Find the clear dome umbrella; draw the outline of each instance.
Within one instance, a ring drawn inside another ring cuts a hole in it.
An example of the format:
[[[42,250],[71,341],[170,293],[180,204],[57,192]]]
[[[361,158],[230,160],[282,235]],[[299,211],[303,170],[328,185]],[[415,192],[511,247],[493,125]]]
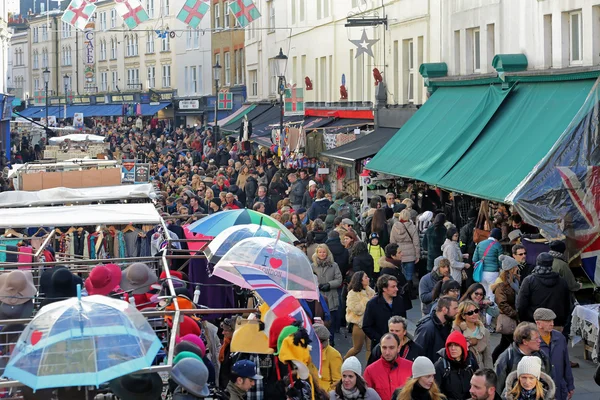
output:
[[[25,329],[18,340],[4,373],[5,377],[17,380],[35,390],[47,388],[75,386],[96,386],[116,378],[150,366],[162,345],[146,319],[138,310],[127,302],[98,295],[86,297],[78,297],[54,303],[42,308]]]

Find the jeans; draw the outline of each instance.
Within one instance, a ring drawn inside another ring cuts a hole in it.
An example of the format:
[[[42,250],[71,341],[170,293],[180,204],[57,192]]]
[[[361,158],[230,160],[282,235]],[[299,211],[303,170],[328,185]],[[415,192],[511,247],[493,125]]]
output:
[[[363,347],[366,341],[366,359],[368,360],[370,356],[371,350],[371,339],[367,338],[363,330],[357,325],[353,323],[352,334],[352,339],[353,347],[348,350],[344,357],[344,360],[352,356],[355,356],[361,352]]]
[[[339,313],[337,309],[335,310],[330,310],[331,319],[330,332],[330,344],[333,348],[335,343],[334,336],[336,329],[339,329]]]
[[[415,262],[413,261],[411,262],[403,262],[402,265],[403,272],[405,277],[408,282],[412,282],[413,277],[415,268]]]

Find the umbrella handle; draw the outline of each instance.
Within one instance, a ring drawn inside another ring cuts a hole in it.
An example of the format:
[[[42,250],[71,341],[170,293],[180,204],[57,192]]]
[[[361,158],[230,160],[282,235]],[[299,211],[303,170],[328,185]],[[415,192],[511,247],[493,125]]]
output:
[[[77,296],[78,300],[81,300],[81,284],[77,284]]]

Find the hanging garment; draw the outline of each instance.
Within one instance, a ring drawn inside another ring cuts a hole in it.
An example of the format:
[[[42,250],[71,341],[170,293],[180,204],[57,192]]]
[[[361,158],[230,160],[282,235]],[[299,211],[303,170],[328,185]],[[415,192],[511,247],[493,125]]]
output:
[[[324,142],[324,135],[316,130],[313,130],[312,132],[306,135],[306,146],[305,153],[308,157],[313,158],[319,157],[320,153],[326,150],[326,146]]]
[[[18,249],[19,253],[17,262],[24,264],[23,266],[19,266],[19,269],[25,269],[29,270],[32,268],[31,264],[33,261],[33,248],[29,246],[20,246]]]
[[[336,147],[337,145],[337,143],[336,138],[337,134],[323,134],[325,146],[326,150],[330,150]]]

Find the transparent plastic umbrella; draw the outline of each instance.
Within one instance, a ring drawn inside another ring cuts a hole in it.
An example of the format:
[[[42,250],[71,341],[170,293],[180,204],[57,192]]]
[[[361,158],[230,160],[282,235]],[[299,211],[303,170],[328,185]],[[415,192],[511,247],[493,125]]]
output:
[[[299,249],[294,246],[277,239],[258,237],[253,237],[241,241],[233,246],[220,260],[215,266],[213,274],[243,288],[254,289],[244,279],[235,267],[243,266],[255,268],[264,272],[277,284],[289,292],[293,297],[318,300],[319,296],[317,280],[313,272],[311,263],[305,254]]]
[[[47,388],[75,386],[96,386],[116,378],[150,366],[162,345],[144,316],[134,307],[127,302],[98,295],[69,299],[43,307],[25,329],[18,340],[4,373],[5,377],[17,380],[35,390]]]
[[[254,237],[264,237],[276,239],[279,236],[282,241],[292,244],[292,240],[279,229],[271,227],[252,224],[248,224],[244,225],[236,225],[226,229],[217,235],[210,243],[204,252],[209,262],[216,263],[237,243],[244,239]]]

